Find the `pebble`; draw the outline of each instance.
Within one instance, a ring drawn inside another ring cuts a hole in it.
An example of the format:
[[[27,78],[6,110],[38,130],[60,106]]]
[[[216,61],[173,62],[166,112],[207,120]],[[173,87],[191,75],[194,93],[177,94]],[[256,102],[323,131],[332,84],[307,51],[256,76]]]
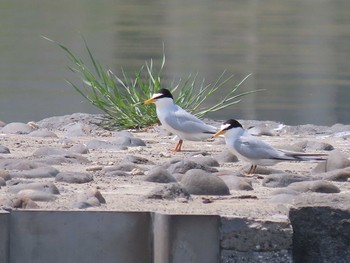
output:
[[[174,176],[171,175],[168,171],[168,170],[163,167],[157,166],[155,167],[154,167],[150,170],[149,170],[145,179],[144,180],[148,182],[163,183],[172,183],[177,182],[177,181]]]
[[[117,177],[122,176],[126,177],[131,175],[123,171],[117,170],[111,170],[113,171],[108,171],[104,173],[104,176],[109,177]]]
[[[123,146],[126,147],[133,147],[142,146],[146,146],[146,143],[141,139],[133,137],[127,136],[123,136],[118,138],[113,142],[117,145]]]
[[[229,195],[230,191],[228,187],[222,179],[207,172],[203,170],[199,169],[193,169],[186,172],[181,181],[182,186],[187,190],[189,194],[198,195]]]
[[[192,197],[190,195],[186,190],[186,189],[182,187],[179,183],[171,183],[166,185],[160,186],[155,188],[146,195],[146,198],[151,199],[172,200],[179,199],[183,199],[188,200]]]
[[[217,172],[218,170],[214,168],[210,167],[206,165],[199,164],[194,161],[188,160],[181,160],[181,161],[171,164],[168,168],[168,170],[171,174],[176,173],[181,173],[183,174],[190,170],[195,169],[199,169],[203,170],[207,172]]]
[[[62,172],[58,173],[55,179],[58,182],[63,182],[79,184],[85,183],[89,182],[93,180],[93,176],[91,174],[78,172]]]
[[[10,152],[9,148],[0,144],[0,153],[3,154],[9,154]]]
[[[31,126],[25,123],[17,122],[13,122],[6,125],[2,128],[1,129],[1,133],[8,134],[28,134],[34,130]]]
[[[274,174],[278,174],[285,173],[281,170],[280,170],[268,167],[258,165],[255,171],[255,174],[265,175]],[[243,167],[242,167],[241,171],[246,174],[249,170],[251,166],[250,164]]]

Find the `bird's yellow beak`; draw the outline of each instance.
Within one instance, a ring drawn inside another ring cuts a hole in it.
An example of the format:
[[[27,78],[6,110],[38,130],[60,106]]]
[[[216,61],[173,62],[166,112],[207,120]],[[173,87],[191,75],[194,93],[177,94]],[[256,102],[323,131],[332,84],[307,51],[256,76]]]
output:
[[[145,101],[144,100],[144,104],[148,104],[153,103],[157,100],[155,98],[151,98],[149,99]]]
[[[225,130],[220,130],[211,137],[214,138],[225,133],[227,131]]]

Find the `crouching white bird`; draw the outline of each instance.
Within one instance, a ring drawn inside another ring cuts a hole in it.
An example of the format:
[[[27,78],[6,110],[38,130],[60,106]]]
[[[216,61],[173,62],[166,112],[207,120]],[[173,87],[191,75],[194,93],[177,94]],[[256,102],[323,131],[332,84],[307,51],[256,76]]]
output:
[[[271,166],[282,161],[324,161],[326,154],[317,154],[303,153],[291,152],[275,148],[253,136],[243,129],[242,125],[237,120],[231,119],[222,124],[221,128],[213,137],[213,138],[223,134],[225,138],[226,144],[230,151],[240,158],[252,164],[248,172],[248,174],[254,173],[258,165],[267,166]]]
[[[196,117],[192,115],[174,103],[172,94],[169,90],[165,89],[161,89],[156,93],[149,99],[143,102],[146,104],[155,103],[156,107],[156,112],[159,120],[165,129],[170,132],[178,136],[179,140],[175,148],[170,151],[180,152],[184,140],[199,141],[211,138],[217,131],[216,127],[208,125]]]

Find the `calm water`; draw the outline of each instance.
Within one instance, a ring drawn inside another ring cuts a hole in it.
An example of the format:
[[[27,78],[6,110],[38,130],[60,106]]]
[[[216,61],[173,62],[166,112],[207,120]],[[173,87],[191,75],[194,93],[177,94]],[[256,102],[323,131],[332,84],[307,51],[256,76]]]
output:
[[[151,57],[156,63],[162,56],[162,46],[164,42],[166,58],[165,75],[169,80],[176,80],[198,72],[198,78],[213,83],[224,70],[235,75],[234,80],[238,81],[250,73],[254,74],[241,86],[241,92],[263,88],[267,91],[246,97],[241,103],[229,109],[209,116],[216,119],[236,118],[280,121],[287,124],[303,124],[307,123],[331,125],[338,122],[350,124],[350,0],[305,0],[283,1],[276,0],[208,1],[199,0],[147,1],[78,0],[40,1],[1,0],[0,11],[0,119],[7,122],[38,120],[46,117],[81,112],[99,113],[66,84],[65,79],[77,80],[66,68],[69,61],[60,49],[39,36],[44,35],[65,44],[76,53],[83,56],[83,42],[80,35],[85,37],[94,54],[103,65],[108,65],[118,76],[121,68],[132,75]]]

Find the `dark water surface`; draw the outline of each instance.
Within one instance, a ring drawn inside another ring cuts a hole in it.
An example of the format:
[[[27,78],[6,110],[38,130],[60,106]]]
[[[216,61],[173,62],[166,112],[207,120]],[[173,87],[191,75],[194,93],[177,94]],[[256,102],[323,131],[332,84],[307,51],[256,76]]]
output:
[[[0,119],[7,122],[38,120],[46,117],[81,112],[99,113],[97,109],[82,101],[81,97],[64,82],[66,78],[77,80],[67,69],[68,59],[60,49],[39,36],[44,35],[65,44],[76,53],[83,56],[83,42],[80,36],[84,36],[94,54],[103,65],[108,65],[118,76],[121,68],[131,75],[152,57],[156,64],[161,59],[165,45],[166,63],[164,74],[168,80],[177,80],[198,73],[198,80],[205,78],[206,83],[213,83],[223,71],[235,75],[232,85],[248,74],[253,74],[241,87],[241,91],[260,89],[267,91],[248,96],[239,104],[229,109],[209,116],[218,119],[236,118],[243,119],[273,120],[293,125],[308,123],[330,125],[338,122],[350,124],[350,0],[303,0],[287,1],[269,0],[263,1],[253,0],[235,1],[229,0],[215,1],[183,0],[163,1],[159,0],[147,1],[117,1],[107,0],[97,1],[85,0],[33,1],[1,1],[0,17]],[[215,103],[217,97],[207,103]]]

